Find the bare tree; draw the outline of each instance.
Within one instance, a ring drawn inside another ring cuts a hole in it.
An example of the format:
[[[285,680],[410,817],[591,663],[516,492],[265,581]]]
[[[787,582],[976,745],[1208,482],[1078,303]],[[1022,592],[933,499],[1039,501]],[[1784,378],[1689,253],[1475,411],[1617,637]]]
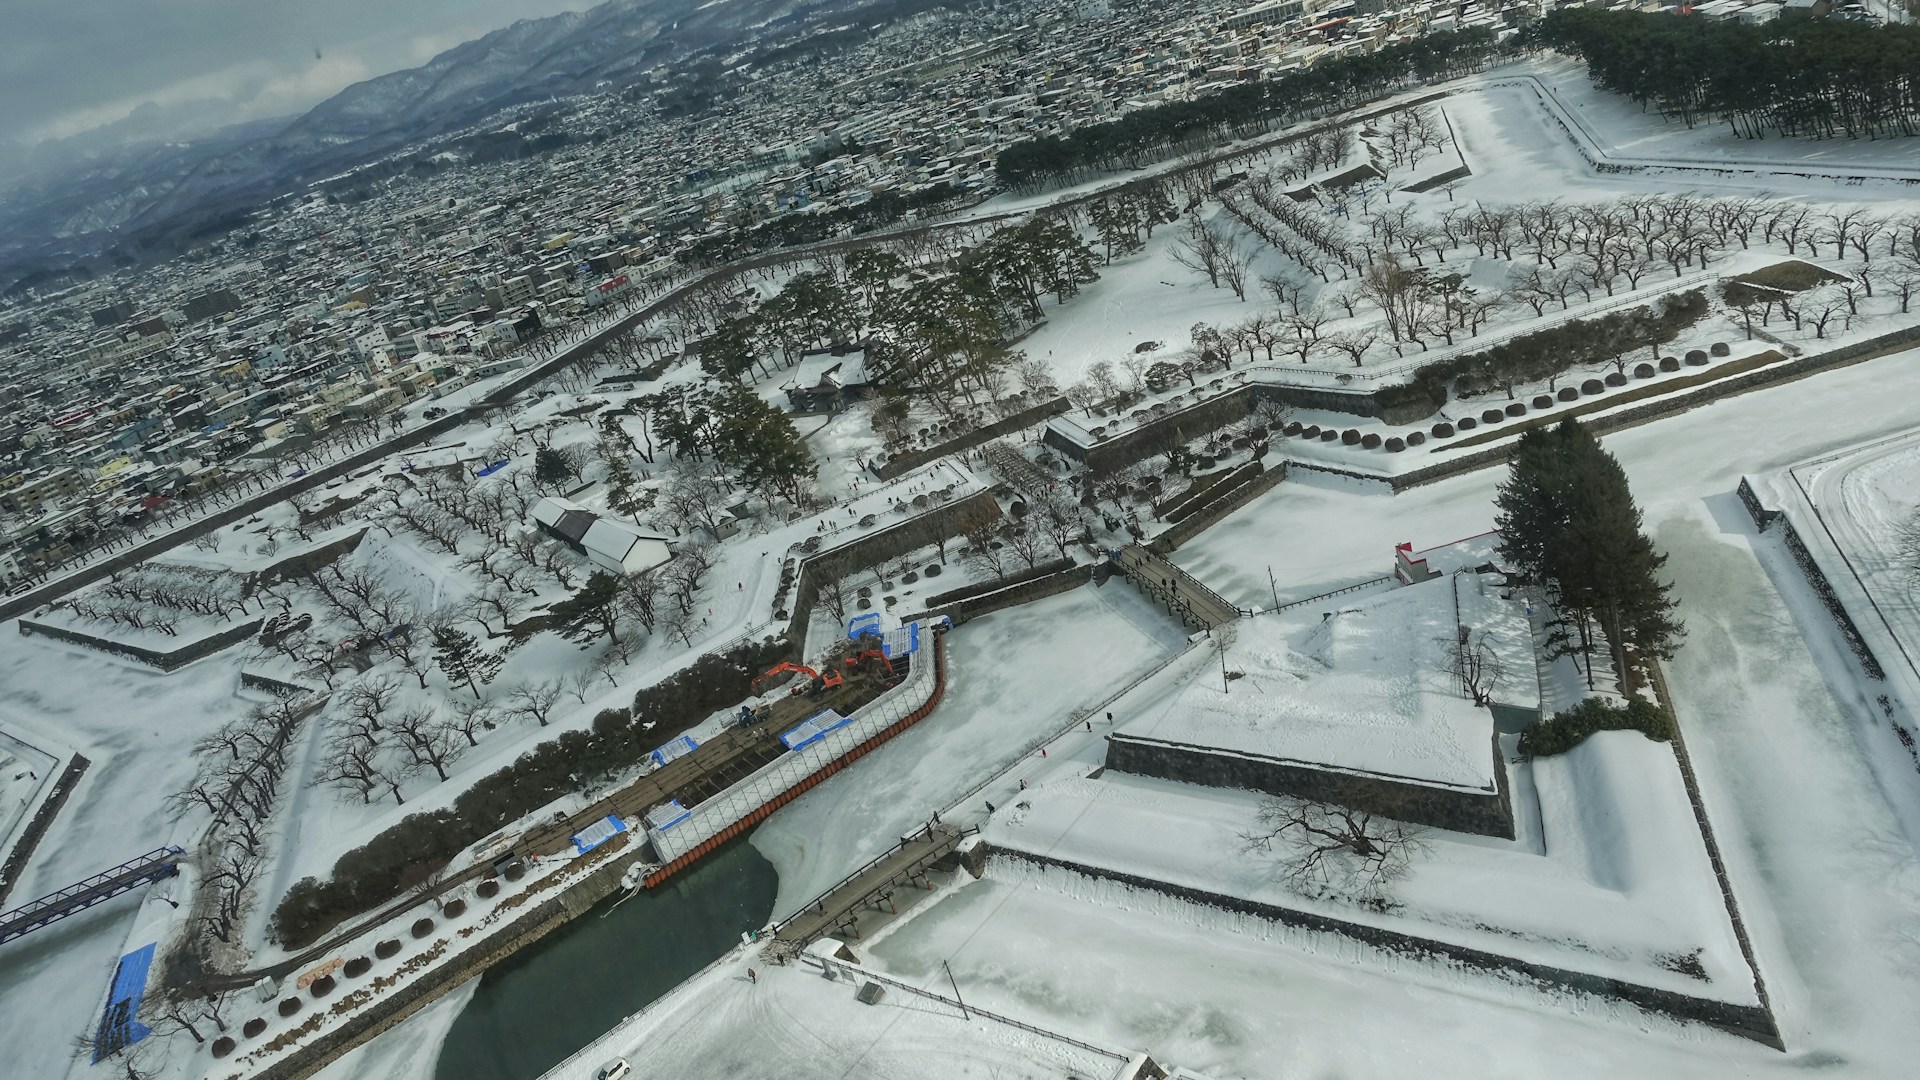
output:
[[[1899,526],[1896,534],[1894,558],[1897,566],[1902,568],[1910,586],[1920,591],[1920,508],[1916,508]]]
[[[447,722],[448,728],[466,739],[469,747],[477,746],[479,732],[496,728],[502,719],[499,709],[489,703],[478,700],[455,699],[450,706],[451,714]]]
[[[509,711],[514,716],[533,720],[543,727],[548,725],[550,715],[563,692],[559,683],[554,681],[522,682],[511,690],[508,700]]]
[[[661,575],[648,571],[622,577],[622,588],[619,602],[624,614],[629,615],[651,635],[659,615],[659,601],[664,585]]]
[[[440,719],[432,706],[415,706],[402,711],[391,724],[394,737],[409,757],[411,765],[418,769],[431,769],[442,782],[447,779],[447,767],[462,751],[455,728]]]
[[[1234,256],[1230,239],[1225,233],[1202,220],[1197,213],[1190,217],[1186,236],[1179,240],[1169,249],[1170,257],[1179,264],[1206,277],[1213,288],[1220,288],[1223,283],[1223,273],[1226,265]],[[1243,299],[1244,273],[1240,285]]]
[[[1379,817],[1366,811],[1289,796],[1273,796],[1263,800],[1257,813],[1257,827],[1240,834],[1244,853],[1277,853],[1281,879],[1291,888],[1310,895],[1338,895],[1375,903],[1383,902],[1387,888],[1410,868],[1412,856],[1422,848],[1423,830],[1416,826]]]
[[[1034,568],[1043,554],[1045,539],[1038,529],[1024,522],[1008,523],[1002,534],[1007,548],[1013,552],[1029,570]]]
[[[346,731],[329,732],[324,753],[313,776],[313,784],[330,786],[361,798],[363,804],[371,804],[373,793],[386,781],[386,775],[379,761],[380,749],[377,742]]]
[[[1460,684],[1462,693],[1468,695],[1476,706],[1490,706],[1493,694],[1507,676],[1506,663],[1489,641],[1486,631],[1475,632],[1471,626],[1457,626],[1457,634],[1452,639],[1442,638],[1441,643],[1445,650],[1448,671]]]

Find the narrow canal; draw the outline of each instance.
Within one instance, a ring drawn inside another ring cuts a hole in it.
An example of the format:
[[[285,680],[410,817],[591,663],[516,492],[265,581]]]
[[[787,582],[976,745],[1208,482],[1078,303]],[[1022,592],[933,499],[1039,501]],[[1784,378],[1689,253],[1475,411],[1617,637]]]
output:
[[[773,865],[743,838],[732,842],[655,892],[644,892],[616,906],[617,895],[488,971],[446,1037],[436,1070],[436,1080],[532,1080],[721,955],[740,940],[741,933],[764,926],[771,916],[779,881]]]

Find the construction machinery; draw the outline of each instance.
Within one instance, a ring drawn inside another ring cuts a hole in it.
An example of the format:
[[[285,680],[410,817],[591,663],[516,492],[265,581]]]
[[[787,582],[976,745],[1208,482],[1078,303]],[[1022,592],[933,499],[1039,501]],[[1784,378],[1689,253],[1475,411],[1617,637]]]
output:
[[[786,674],[798,674],[806,676],[806,680],[796,682],[789,692],[795,695],[801,694],[816,695],[825,690],[839,688],[844,682],[843,677],[831,667],[824,673],[807,666],[783,660],[755,679],[750,686],[750,693],[758,695],[769,681]]]

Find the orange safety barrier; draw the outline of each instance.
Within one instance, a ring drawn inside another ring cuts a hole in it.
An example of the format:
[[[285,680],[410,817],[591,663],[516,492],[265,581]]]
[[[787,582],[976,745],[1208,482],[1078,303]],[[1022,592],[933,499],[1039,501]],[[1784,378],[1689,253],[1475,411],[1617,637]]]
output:
[[[811,774],[692,849],[647,875],[643,886],[652,889],[766,818],[778,809],[929,715],[941,701],[945,690],[944,631],[937,631],[934,636],[935,685],[927,701],[911,713],[876,734],[821,769]]]

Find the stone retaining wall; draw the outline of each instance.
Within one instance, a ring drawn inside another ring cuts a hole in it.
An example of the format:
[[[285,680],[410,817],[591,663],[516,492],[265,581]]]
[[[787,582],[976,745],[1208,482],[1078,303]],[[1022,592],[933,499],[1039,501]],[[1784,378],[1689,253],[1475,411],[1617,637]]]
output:
[[[933,461],[983,445],[999,437],[1022,430],[1067,410],[1070,405],[1064,397],[1056,397],[938,445],[892,457],[872,470],[882,480],[893,480]]]
[[[263,620],[255,618],[189,643],[171,652],[162,652],[84,632],[21,619],[18,625],[21,636],[44,636],[109,654],[121,656],[169,672],[251,638],[260,630]]]
[[[943,528],[948,538],[957,538],[960,531],[956,525],[959,519],[973,513],[994,521],[1001,517],[999,505],[988,491],[979,491],[842,545],[813,555],[802,561],[796,577],[786,636],[799,649],[804,650],[807,629],[821,582],[841,577],[937,542]]]
[[[1486,972],[1519,974],[1545,989],[1572,991],[1624,1002],[1653,1013],[1704,1024],[1784,1050],[1775,1019],[1766,1007],[1737,1005],[1645,986],[1610,977],[1558,968],[1442,941],[1198,889],[1011,848],[994,846],[990,855],[1073,873],[1301,929],[1338,934],[1390,952],[1451,963]]]
[[[1415,824],[1509,839],[1515,835],[1504,760],[1500,753],[1497,733],[1490,736],[1496,790],[1486,793],[1424,784],[1405,778],[1333,770],[1308,763],[1219,748],[1117,733],[1107,736],[1106,766],[1117,771],[1218,788],[1237,788],[1336,804]]]
[[[299,553],[280,560],[256,573],[249,582],[248,595],[257,589],[279,582],[307,575],[318,569],[332,564],[346,554],[356,550],[365,537],[369,527],[363,526],[347,536],[337,539],[312,550]]]
[[[41,839],[63,807],[67,799],[91,763],[86,757],[76,754],[69,762],[46,799],[42,801],[39,808],[0,867],[0,902],[4,902]]]
[[[1166,555],[1285,480],[1287,475],[1287,463],[1279,462],[1269,469],[1261,462],[1255,462],[1256,470],[1252,479],[1217,492],[1209,493],[1206,499],[1179,522],[1156,536],[1148,545],[1149,550],[1158,555]]]
[[[1877,680],[1885,680],[1884,669],[1837,594],[1824,571],[1805,545],[1791,519],[1784,511],[1763,509],[1747,478],[1743,477],[1735,491],[1762,534],[1778,524],[1785,546],[1823,606],[1835,622],[1850,651],[1856,656],[1866,674]]]
[[[1092,580],[1097,568],[1059,560],[1045,573],[1013,583],[1001,581],[963,598],[932,604],[925,613],[908,617],[914,620],[946,615],[957,626],[971,619],[1004,609],[1029,603],[1069,591]]]

